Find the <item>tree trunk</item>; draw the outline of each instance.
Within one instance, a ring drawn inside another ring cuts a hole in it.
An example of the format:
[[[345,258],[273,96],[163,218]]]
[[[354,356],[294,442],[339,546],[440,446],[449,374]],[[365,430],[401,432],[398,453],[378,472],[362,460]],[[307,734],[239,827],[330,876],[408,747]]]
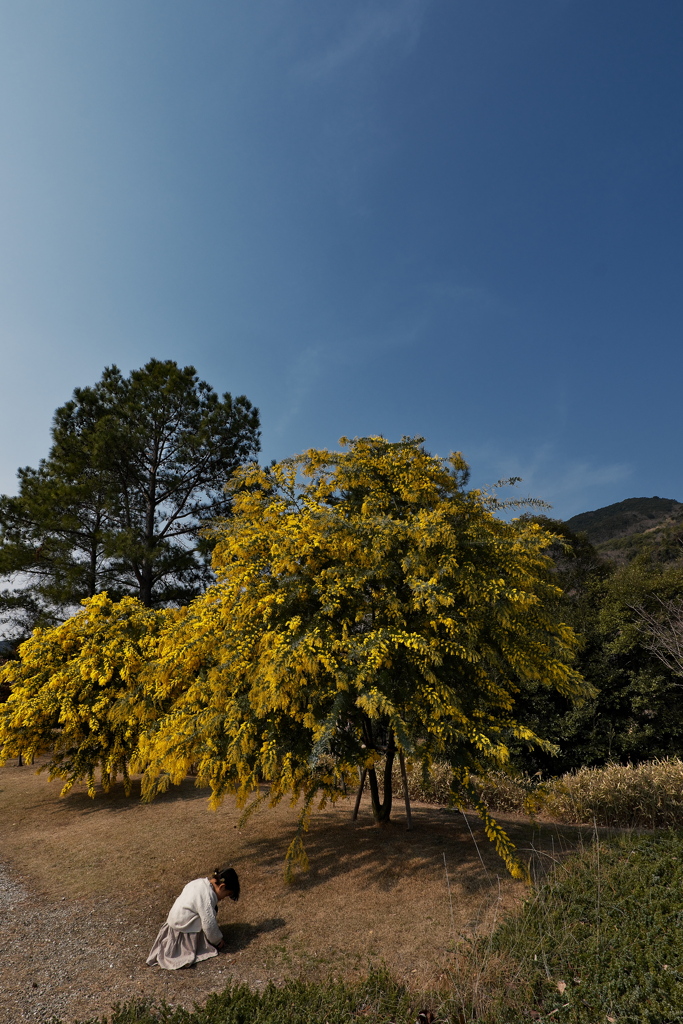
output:
[[[97,565],[99,549],[99,545],[96,532],[94,533],[90,542],[89,563],[88,586],[88,596],[93,597],[98,592],[97,579]]]
[[[368,770],[373,816],[377,824],[386,824],[390,819],[393,793],[392,786],[392,771],[396,750],[393,732],[390,732],[387,744],[383,783],[383,799],[380,803],[378,779],[374,767]]]
[[[407,822],[407,830],[412,830],[412,819],[408,786],[408,782],[404,756],[402,751],[399,751],[399,760],[403,787]]]
[[[140,576],[139,600],[146,607],[152,607],[153,581],[153,572],[151,564],[144,562]]]
[[[367,769],[363,769],[361,773],[359,769],[359,777],[360,781],[352,818],[353,821],[357,820],[361,800],[367,774]]]
[[[144,549],[141,573],[140,600],[147,607],[152,607],[153,585],[154,581],[152,560],[156,542],[155,531],[155,513],[157,509],[157,474],[160,463],[160,454],[158,437],[154,436],[150,461],[150,468],[146,499],[146,506],[143,543]]]

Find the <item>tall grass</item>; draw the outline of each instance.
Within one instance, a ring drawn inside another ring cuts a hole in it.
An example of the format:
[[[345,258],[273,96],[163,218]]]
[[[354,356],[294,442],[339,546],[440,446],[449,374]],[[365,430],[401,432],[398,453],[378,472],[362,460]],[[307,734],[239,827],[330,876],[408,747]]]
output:
[[[549,817],[567,824],[597,824],[602,826],[630,828],[662,828],[683,826],[683,760],[675,757],[636,765],[609,764],[603,767],[583,768],[544,783],[520,773],[515,775],[498,772],[473,777],[473,782],[492,811],[522,812]],[[426,780],[417,766],[408,766],[407,774],[410,799],[431,803],[448,804],[450,796],[450,770],[447,764],[435,764]],[[394,777],[396,796],[403,797],[401,774],[396,766]]]
[[[559,778],[539,789],[531,802],[537,810],[568,824],[593,823],[604,826],[632,828],[659,828],[680,826],[683,822],[683,761],[677,758],[642,763],[636,766],[612,764],[599,768],[582,768]]]
[[[536,781],[521,773],[513,775],[498,771],[493,771],[484,776],[473,776],[472,781],[492,811],[523,811],[525,807],[525,800],[536,788]],[[447,763],[436,763],[432,767],[426,779],[419,765],[406,765],[409,798],[416,801],[444,805],[450,803],[450,786],[452,771]],[[392,779],[396,798],[403,798],[404,793],[402,780],[398,764],[393,764]]]

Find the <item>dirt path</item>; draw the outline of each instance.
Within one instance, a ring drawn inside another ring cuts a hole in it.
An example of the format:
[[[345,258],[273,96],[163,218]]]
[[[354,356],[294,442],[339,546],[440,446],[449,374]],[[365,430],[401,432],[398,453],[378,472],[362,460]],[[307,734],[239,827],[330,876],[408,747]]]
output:
[[[55,1014],[66,1021],[106,1014],[117,1001],[146,997],[188,1007],[235,980],[257,986],[291,977],[357,976],[384,961],[393,973],[415,987],[445,984],[458,938],[489,927],[493,918],[518,902],[523,887],[509,878],[472,817],[475,842],[462,816],[425,805],[414,808],[414,831],[407,832],[399,810],[391,827],[377,830],[365,810],[354,825],[348,801],[315,815],[306,844],[312,869],[290,886],[282,881],[283,856],[292,837],[296,811],[286,806],[258,812],[243,831],[238,828],[239,815],[228,801],[215,813],[208,812],[205,796],[187,782],[150,806],[124,797],[120,790],[92,801],[81,791],[59,799],[59,786],[27,768],[10,765],[0,769],[0,906],[4,925],[0,932],[0,1024],[49,1021]],[[168,972],[147,968],[144,961],[157,931],[184,882],[230,862],[239,871],[243,895],[238,904],[222,903],[219,917],[226,937],[227,952],[186,971]],[[507,819],[508,828],[520,847],[561,845],[562,835],[534,833],[524,822]],[[450,902],[444,867],[450,878]]]

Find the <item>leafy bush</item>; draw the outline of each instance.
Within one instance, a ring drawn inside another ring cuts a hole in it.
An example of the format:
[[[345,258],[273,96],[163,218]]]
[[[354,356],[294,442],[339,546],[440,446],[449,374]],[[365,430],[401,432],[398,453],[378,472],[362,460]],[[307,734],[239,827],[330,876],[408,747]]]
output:
[[[611,764],[601,768],[582,768],[575,772],[569,773],[539,789],[532,802],[537,809],[569,824],[597,822],[601,826],[644,828],[676,827],[683,823],[683,762],[678,757],[644,763],[636,766]]]

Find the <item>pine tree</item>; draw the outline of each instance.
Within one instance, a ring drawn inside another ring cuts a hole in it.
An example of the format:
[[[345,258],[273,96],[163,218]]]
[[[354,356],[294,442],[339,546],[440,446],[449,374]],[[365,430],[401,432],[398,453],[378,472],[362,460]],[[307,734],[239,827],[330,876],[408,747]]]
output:
[[[112,597],[136,595],[147,607],[185,601],[200,592],[212,578],[200,529],[214,516],[227,512],[224,484],[237,466],[255,457],[259,447],[258,413],[245,397],[218,396],[206,382],[199,380],[193,367],[179,368],[175,362],[154,360],[125,378],[115,366],[105,369],[100,381],[92,387],[77,388],[71,401],[56,411],[52,431],[53,445],[37,469],[20,469],[18,497],[0,497],[0,574],[16,585],[3,594],[5,611],[13,618],[25,616],[19,627],[57,622],[83,599],[106,589]]]

